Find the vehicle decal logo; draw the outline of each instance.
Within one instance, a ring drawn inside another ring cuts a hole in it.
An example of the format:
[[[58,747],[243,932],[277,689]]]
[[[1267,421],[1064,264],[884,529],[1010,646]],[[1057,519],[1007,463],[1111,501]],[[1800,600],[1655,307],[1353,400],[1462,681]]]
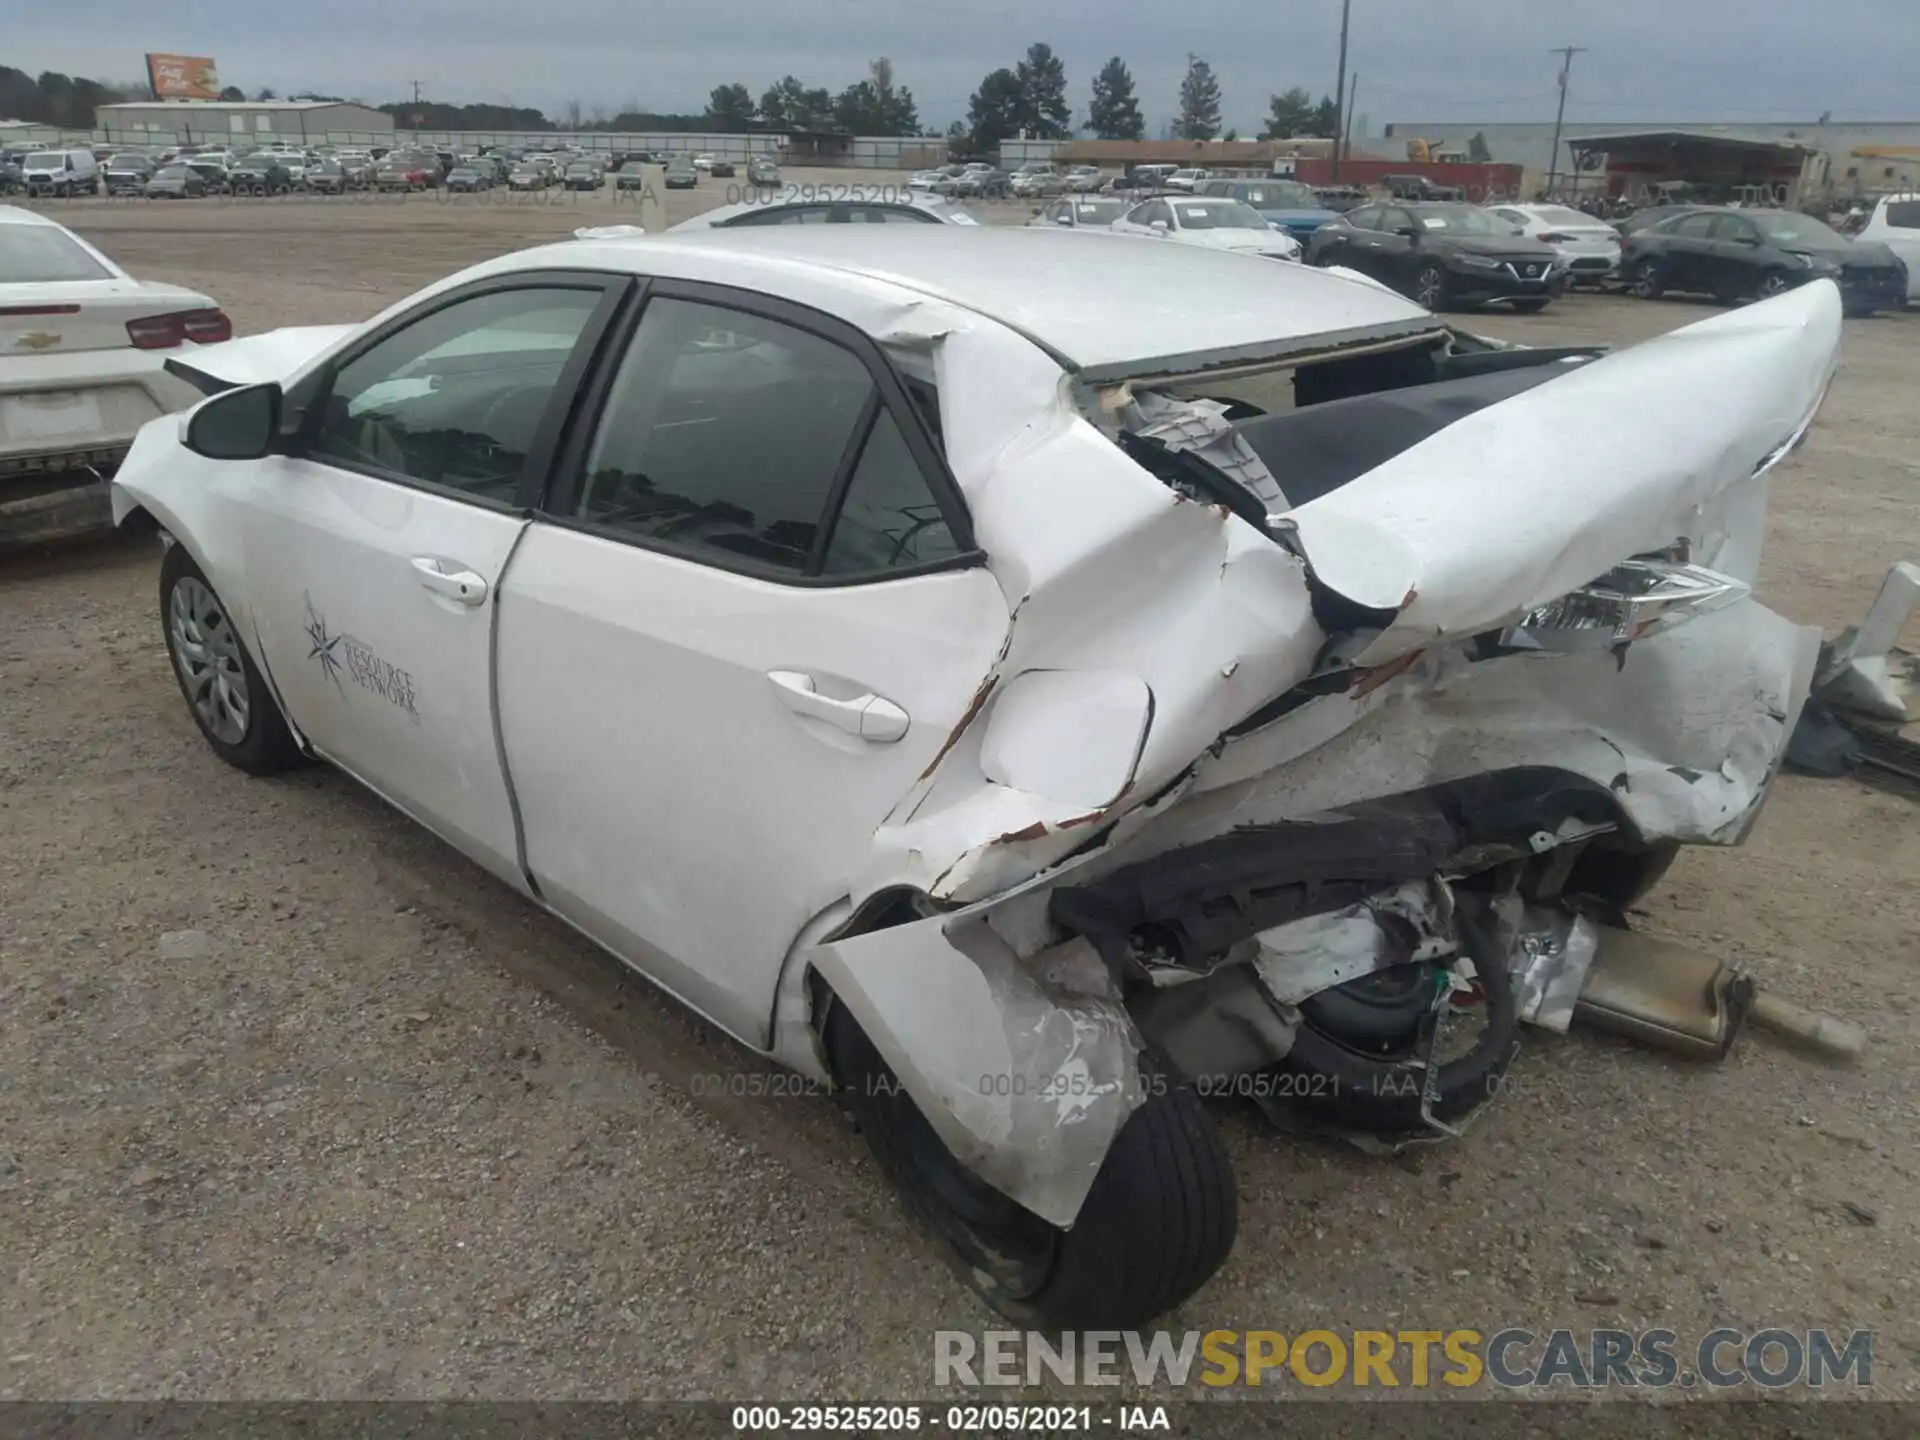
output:
[[[29,332],[16,338],[16,345],[37,351],[47,349],[60,343],[61,335],[49,332]]]
[[[303,593],[306,611],[305,630],[311,644],[308,658],[314,660],[344,699],[346,679],[405,712],[414,723],[420,723],[412,674],[381,657],[372,647],[352,635],[330,633],[325,618],[316,608],[309,594]]]

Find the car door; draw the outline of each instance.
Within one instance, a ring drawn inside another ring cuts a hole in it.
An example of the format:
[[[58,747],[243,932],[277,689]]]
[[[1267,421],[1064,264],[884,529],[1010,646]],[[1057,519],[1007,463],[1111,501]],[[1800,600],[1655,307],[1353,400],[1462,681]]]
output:
[[[547,466],[586,353],[628,281],[584,274],[523,272],[434,297],[364,339],[288,398],[305,413],[287,450],[246,469],[238,512],[246,595],[265,668],[291,719],[316,749],[493,871],[519,881],[514,822],[494,732],[491,660],[497,586]]]
[[[1682,216],[1662,229],[1667,284],[1670,288],[1695,291],[1712,289],[1716,283],[1711,248],[1718,215],[1714,212],[1704,211]]]
[[[1760,231],[1747,218],[1731,213],[1722,213],[1714,217],[1715,224],[1704,257],[1706,287],[1717,293],[1730,295],[1755,293],[1759,288],[1768,263]]]
[[[1005,597],[973,548],[964,511],[929,430],[868,338],[818,312],[719,287],[659,281],[588,400],[555,494],[513,558],[499,611],[500,731],[523,822],[527,867],[547,904],[749,1044],[766,1045],[776,976],[802,927],[849,892],[875,860],[875,835],[962,724],[1011,624]]]
[[[1318,264],[1343,266],[1364,271],[1358,252],[1363,239],[1362,230],[1372,224],[1378,207],[1363,207],[1347,213],[1317,232],[1311,241],[1310,255]]]
[[[1411,292],[1414,272],[1426,256],[1417,240],[1407,232],[1420,230],[1419,222],[1412,211],[1395,205],[1381,209],[1378,231],[1369,233],[1366,238],[1370,273],[1403,293]]]

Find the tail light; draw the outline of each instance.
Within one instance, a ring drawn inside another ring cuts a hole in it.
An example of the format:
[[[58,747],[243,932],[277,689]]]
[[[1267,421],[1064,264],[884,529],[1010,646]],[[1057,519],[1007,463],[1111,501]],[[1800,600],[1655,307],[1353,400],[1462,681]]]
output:
[[[200,344],[217,343],[231,340],[233,332],[230,319],[222,309],[213,308],[146,317],[127,322],[129,341],[135,349],[151,350],[172,348],[188,341]]]
[[[1747,597],[1751,587],[1741,580],[1686,561],[1647,557],[1626,561],[1590,584],[1526,613],[1501,638],[1508,647],[1565,653],[1611,649],[1667,630],[1689,619],[1722,609]]]

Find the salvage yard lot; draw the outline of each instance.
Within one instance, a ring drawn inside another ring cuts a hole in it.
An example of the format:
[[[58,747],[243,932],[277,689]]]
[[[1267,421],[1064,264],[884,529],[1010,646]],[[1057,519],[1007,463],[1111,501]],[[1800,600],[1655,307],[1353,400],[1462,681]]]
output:
[[[881,1399],[931,1395],[934,1330],[1000,1328],[947,1274],[826,1097],[803,1094],[344,778],[321,768],[254,782],[223,766],[200,739],[170,677],[155,611],[156,549],[111,543],[0,570],[0,1396],[584,1396]],[[1167,1329],[1667,1326],[1687,1340],[1715,1327],[1874,1329],[1876,1393],[1920,1397],[1919,1127],[1920,811],[1859,783],[1786,778],[1745,850],[1685,853],[1638,923],[1739,959],[1786,997],[1866,1025],[1873,1044],[1856,1071],[1822,1068],[1749,1033],[1721,1067],[1689,1065],[1611,1039],[1530,1036],[1502,1103],[1461,1144],[1394,1161],[1273,1135],[1249,1112],[1222,1112],[1241,1188],[1240,1242],[1226,1266]],[[225,303],[239,331],[358,320],[466,263],[635,213],[606,194],[560,201],[78,202],[55,213],[137,275],[202,289]],[[1808,445],[1777,473],[1762,597],[1789,617],[1833,631],[1861,615],[1889,562],[1920,555],[1920,313],[1848,322],[1842,373]],[[1491,313],[1463,323],[1527,343],[1630,343],[1713,312],[1708,306],[1575,296],[1530,319]],[[725,200],[726,181],[664,195],[669,221]],[[1597,414],[1586,447],[1634,424]],[[814,184],[875,177],[792,173]]]

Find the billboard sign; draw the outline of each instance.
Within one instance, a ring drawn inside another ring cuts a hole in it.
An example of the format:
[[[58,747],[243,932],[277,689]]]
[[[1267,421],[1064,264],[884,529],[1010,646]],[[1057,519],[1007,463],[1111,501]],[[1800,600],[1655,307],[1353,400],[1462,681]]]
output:
[[[218,100],[221,91],[214,60],[209,57],[149,53],[146,58],[152,92],[156,100]]]

